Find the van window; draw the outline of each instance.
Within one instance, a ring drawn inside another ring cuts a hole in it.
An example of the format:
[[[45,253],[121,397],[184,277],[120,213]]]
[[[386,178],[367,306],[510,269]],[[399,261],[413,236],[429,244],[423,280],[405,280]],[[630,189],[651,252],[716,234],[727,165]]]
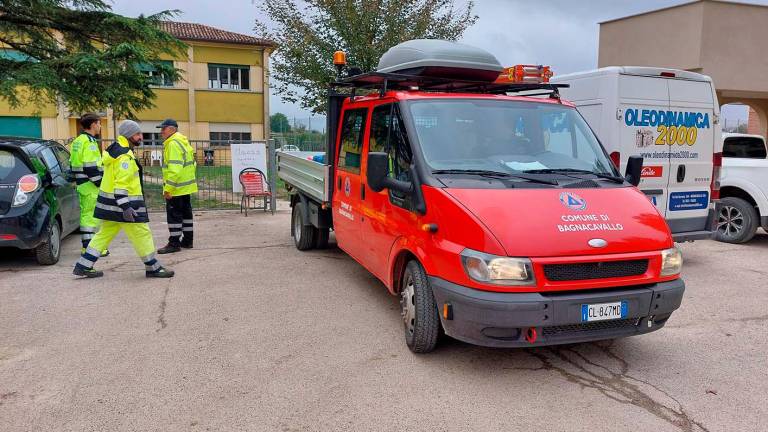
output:
[[[359,173],[365,122],[368,110],[364,108],[362,109],[349,110],[344,113],[341,134],[341,146],[339,154],[338,168],[355,173]]]
[[[742,158],[766,159],[766,149],[764,141],[762,139],[755,137],[729,137],[724,140],[723,151],[723,157]]]
[[[546,169],[568,169],[587,170],[602,174],[617,175],[600,144],[579,113],[573,108],[549,103],[467,99],[455,100],[428,100],[411,102],[409,106],[421,148],[428,164],[434,170],[477,170],[504,171],[512,173]]]
[[[396,105],[387,104],[378,106],[373,110],[371,122],[371,132],[369,140],[369,152],[384,152],[389,154],[389,177],[404,181],[411,181],[410,168],[412,160],[412,150],[406,134],[402,118]],[[409,195],[390,190],[390,200],[393,204],[411,209]]]

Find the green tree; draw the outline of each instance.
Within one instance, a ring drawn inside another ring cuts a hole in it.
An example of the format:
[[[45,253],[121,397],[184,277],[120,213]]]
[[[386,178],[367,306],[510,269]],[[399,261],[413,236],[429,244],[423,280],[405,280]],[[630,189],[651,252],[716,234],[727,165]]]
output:
[[[130,18],[111,13],[111,7],[101,0],[3,0],[0,4],[0,42],[9,49],[0,50],[0,98],[5,98],[13,108],[28,103],[38,107],[47,102],[54,103],[61,101],[72,111],[79,112],[112,108],[117,117],[130,117],[133,112],[151,107],[155,96],[150,86],[154,81],[144,71],[151,68],[175,81],[180,79],[179,70],[159,60],[162,55],[177,57],[185,54],[185,45],[161,29],[160,22],[175,15],[177,11],[165,11],[153,15]]]
[[[478,18],[473,12],[474,2],[470,0],[464,7],[457,7],[453,0],[262,0],[261,9],[272,22],[256,21],[256,31],[276,42],[278,49],[273,57],[271,72],[274,86],[284,101],[294,103],[299,102],[303,108],[322,114],[325,109],[325,93],[328,83],[336,77],[331,58],[335,50],[344,50],[347,54],[348,64],[369,72],[375,69],[382,54],[392,46],[405,41],[419,38],[457,40]]]
[[[270,130],[273,132],[282,133],[286,133],[291,132],[291,128],[289,120],[285,114],[281,113],[276,113],[270,116]]]

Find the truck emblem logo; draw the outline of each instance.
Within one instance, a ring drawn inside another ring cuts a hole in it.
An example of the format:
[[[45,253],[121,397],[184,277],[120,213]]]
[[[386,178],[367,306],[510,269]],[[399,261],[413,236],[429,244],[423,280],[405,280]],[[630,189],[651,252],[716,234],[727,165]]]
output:
[[[349,197],[351,193],[351,185],[350,178],[348,177],[346,177],[344,183],[344,191],[346,196]]]
[[[579,196],[573,193],[569,192],[562,192],[559,197],[561,203],[566,207],[572,210],[578,210],[576,211],[586,210],[587,204],[585,200]]]
[[[601,248],[607,246],[607,241],[603,239],[596,238],[588,241],[588,245],[594,248]]]

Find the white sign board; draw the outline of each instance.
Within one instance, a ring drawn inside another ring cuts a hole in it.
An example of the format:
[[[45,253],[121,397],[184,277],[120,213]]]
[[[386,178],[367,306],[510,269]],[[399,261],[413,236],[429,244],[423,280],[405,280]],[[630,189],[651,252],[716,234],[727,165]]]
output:
[[[246,168],[257,168],[267,175],[267,159],[266,142],[256,142],[248,144],[231,144],[232,174],[233,193],[239,193],[243,191],[239,180],[239,173]]]

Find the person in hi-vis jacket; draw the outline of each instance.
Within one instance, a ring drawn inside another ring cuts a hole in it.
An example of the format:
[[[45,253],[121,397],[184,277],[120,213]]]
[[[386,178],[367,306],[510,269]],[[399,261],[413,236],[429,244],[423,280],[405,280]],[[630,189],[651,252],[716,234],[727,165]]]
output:
[[[186,136],[178,132],[178,123],[172,119],[167,119],[158,126],[161,130],[160,135],[164,139],[162,169],[164,185],[163,191],[166,204],[167,222],[170,234],[168,244],[157,251],[162,254],[179,252],[183,248],[193,248],[193,214],[191,200],[191,194],[198,191],[196,180],[196,155]]]
[[[143,195],[142,168],[131,149],[141,144],[142,134],[139,126],[135,121],[127,120],[119,124],[117,141],[112,144],[104,151],[103,158],[104,172],[95,208],[94,216],[102,221],[101,229],[95,235],[77,262],[73,271],[74,275],[92,278],[103,276],[103,272],[92,269],[95,263],[117,234],[122,230],[132,244],[136,253],[144,263],[146,277],[169,278],[174,276],[174,271],[162,267],[155,255],[156,251],[151,231],[148,224],[149,218]]]

